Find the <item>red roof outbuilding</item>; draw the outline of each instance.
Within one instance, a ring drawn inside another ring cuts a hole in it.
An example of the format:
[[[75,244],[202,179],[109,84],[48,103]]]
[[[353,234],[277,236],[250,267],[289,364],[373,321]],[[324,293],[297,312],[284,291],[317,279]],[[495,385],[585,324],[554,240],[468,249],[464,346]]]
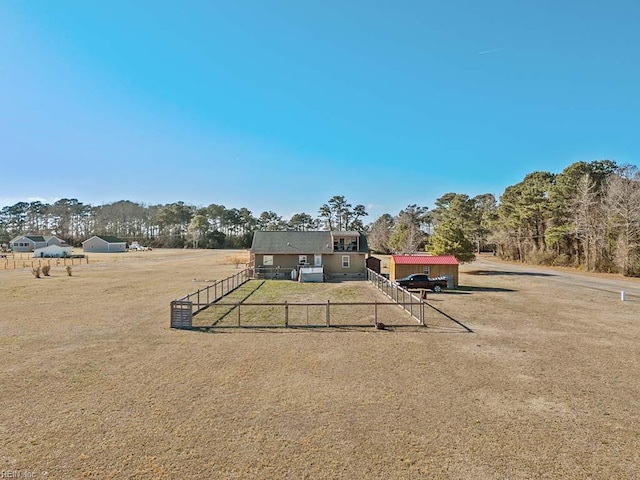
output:
[[[434,255],[393,255],[393,259],[394,263],[404,265],[458,265],[459,263],[454,255],[442,255],[438,256]]]

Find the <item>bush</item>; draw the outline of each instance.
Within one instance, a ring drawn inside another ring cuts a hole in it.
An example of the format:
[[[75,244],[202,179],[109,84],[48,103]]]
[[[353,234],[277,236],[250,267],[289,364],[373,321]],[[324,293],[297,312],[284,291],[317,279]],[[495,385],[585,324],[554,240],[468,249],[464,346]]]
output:
[[[578,266],[576,260],[569,255],[567,254],[561,254],[556,257],[553,264],[555,266],[572,267],[576,267]]]
[[[557,257],[557,254],[553,251],[534,251],[527,256],[527,261],[531,263],[541,265],[550,266],[554,265]]]

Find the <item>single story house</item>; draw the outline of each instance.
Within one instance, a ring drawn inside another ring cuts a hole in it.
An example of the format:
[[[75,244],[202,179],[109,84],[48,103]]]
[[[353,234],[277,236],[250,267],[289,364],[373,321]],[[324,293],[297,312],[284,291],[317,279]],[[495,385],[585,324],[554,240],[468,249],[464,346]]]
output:
[[[55,244],[59,245],[65,242],[55,236],[27,235],[21,235],[12,239],[9,244],[9,248],[16,252],[33,252],[37,249],[46,247]]]
[[[325,278],[366,278],[366,265],[365,260],[369,250],[365,235],[359,232],[351,231],[256,231],[254,235],[251,250],[251,261],[257,276],[265,278],[298,278],[304,281],[321,281]]]
[[[455,256],[451,255],[443,255],[439,256],[431,255],[392,255],[390,260],[389,269],[390,269],[389,278],[392,281],[402,278],[414,273],[423,273],[433,278],[443,276],[447,277],[450,281],[449,284],[451,288],[458,286],[459,270],[459,263]]]
[[[121,252],[126,252],[126,242],[114,236],[94,236],[82,242],[83,251],[86,252],[102,253]]]
[[[72,247],[65,243],[60,244],[54,244],[41,248],[36,249],[34,252],[34,257],[39,258],[59,258],[66,257],[68,258],[72,256]]]

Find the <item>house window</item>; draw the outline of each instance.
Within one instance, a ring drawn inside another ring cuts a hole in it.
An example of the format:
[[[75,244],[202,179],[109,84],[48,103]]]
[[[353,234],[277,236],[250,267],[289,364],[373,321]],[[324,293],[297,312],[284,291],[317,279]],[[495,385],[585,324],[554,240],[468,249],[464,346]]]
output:
[[[427,275],[431,274],[430,273],[430,268],[431,267],[428,266],[424,267],[423,273]]]
[[[264,255],[263,258],[263,265],[268,266],[273,266],[273,255]]]
[[[349,268],[350,266],[350,256],[346,255],[343,255],[342,258],[342,267],[345,268]]]
[[[307,264],[307,255],[299,255],[299,264]]]

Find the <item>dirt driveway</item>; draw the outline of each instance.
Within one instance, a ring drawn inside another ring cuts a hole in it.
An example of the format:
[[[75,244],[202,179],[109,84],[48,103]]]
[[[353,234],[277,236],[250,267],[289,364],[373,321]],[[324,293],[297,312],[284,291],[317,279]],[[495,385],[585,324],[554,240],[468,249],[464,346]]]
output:
[[[552,272],[482,260],[461,268],[461,289],[431,296],[430,327],[381,331],[372,328],[297,330],[238,330],[212,334],[169,330],[169,301],[200,287],[200,280],[221,278],[238,270],[224,261],[224,251],[154,251],[152,256],[128,257],[75,269],[72,278],[54,271],[51,278],[35,280],[27,271],[0,272],[0,470],[51,479],[102,478],[155,479],[245,478],[516,479],[545,478],[633,479],[640,475],[640,303],[629,285],[630,301],[621,302],[617,286],[581,285]],[[450,318],[469,326],[473,333],[455,327]]]

